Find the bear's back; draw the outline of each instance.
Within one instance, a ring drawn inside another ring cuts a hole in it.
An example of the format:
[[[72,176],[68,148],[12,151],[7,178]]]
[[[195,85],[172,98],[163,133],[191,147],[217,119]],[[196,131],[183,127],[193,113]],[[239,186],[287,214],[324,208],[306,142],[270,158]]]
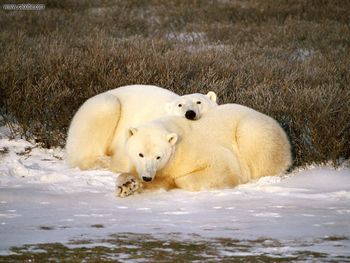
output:
[[[118,126],[122,126],[127,123],[127,126],[137,126],[143,123],[165,115],[166,115],[165,108],[165,104],[177,98],[178,95],[166,89],[161,88],[156,86],[148,85],[128,85],[130,86],[125,86],[111,90],[106,92],[117,97],[120,102],[121,106],[121,117]]]

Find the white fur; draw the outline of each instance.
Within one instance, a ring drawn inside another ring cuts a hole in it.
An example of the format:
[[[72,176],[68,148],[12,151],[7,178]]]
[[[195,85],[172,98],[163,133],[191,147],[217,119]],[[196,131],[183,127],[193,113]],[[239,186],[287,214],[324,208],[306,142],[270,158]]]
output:
[[[114,89],[97,95],[87,100],[79,109],[75,115],[70,125],[66,146],[66,157],[67,161],[71,166],[83,169],[88,169],[98,167],[105,167],[117,172],[129,172],[131,168],[129,160],[125,151],[125,143],[127,136],[127,131],[130,127],[137,126],[141,124],[166,115],[182,115],[179,113],[170,111],[165,105],[182,97],[168,90],[156,86],[144,85],[131,85]],[[206,96],[198,93],[197,97]]]
[[[194,191],[209,188],[220,188],[229,187],[268,175],[276,175],[285,171],[291,165],[291,155],[290,144],[284,131],[275,120],[250,108],[235,104],[225,104],[210,110],[197,121],[191,121],[177,117],[166,117],[137,127],[134,133],[130,133],[126,144],[127,152],[139,176],[154,180],[150,183],[145,183],[146,188],[165,188],[170,189],[176,187]],[[174,137],[176,143],[169,143],[168,136]],[[156,162],[157,155],[163,161]],[[142,153],[143,157],[141,159],[138,153]]]
[[[200,118],[206,112],[212,108],[218,106],[216,101],[217,97],[214,92],[210,91],[206,95],[198,93],[191,94],[182,96],[175,100],[166,104],[166,109],[170,116],[171,115],[181,116],[185,116],[188,111],[193,111],[195,114],[193,119],[196,120]]]

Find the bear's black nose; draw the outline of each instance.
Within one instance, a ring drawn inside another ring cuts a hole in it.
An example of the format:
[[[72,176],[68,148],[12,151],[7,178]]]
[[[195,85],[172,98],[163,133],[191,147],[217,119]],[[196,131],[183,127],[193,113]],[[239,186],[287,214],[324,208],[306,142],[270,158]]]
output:
[[[189,110],[185,113],[185,117],[190,120],[194,120],[196,116],[196,114],[193,110]]]
[[[143,180],[147,182],[153,181],[152,180],[152,178],[150,177],[142,177]]]

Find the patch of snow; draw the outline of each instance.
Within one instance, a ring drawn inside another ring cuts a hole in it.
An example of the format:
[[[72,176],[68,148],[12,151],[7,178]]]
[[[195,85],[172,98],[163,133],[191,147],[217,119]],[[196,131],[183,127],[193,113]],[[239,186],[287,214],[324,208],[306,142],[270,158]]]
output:
[[[297,48],[291,55],[290,58],[293,61],[297,61],[302,62],[311,57],[315,54],[315,51],[312,49]]]
[[[205,33],[201,32],[191,32],[175,33],[171,32],[171,33],[166,34],[165,38],[168,40],[170,40],[182,42],[187,43],[192,42],[196,42],[200,41],[201,42],[207,39]]]

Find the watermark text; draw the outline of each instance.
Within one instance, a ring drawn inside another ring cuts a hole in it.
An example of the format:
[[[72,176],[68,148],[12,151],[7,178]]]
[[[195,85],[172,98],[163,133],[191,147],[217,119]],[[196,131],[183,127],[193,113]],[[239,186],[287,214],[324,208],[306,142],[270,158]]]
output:
[[[37,11],[44,10],[46,6],[44,5],[46,4],[38,4],[24,3],[22,4],[3,4],[2,7],[3,10],[14,11]]]

